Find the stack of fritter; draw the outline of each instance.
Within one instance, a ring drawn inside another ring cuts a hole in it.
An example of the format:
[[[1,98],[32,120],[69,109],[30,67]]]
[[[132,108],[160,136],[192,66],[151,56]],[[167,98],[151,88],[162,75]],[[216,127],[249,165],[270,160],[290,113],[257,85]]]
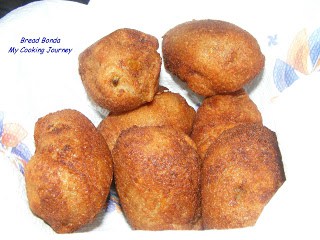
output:
[[[162,48],[165,67],[172,73],[187,83],[190,88],[195,92],[206,97],[197,112],[191,136],[197,145],[199,153],[202,159],[202,211],[203,225],[204,229],[217,228],[236,228],[254,225],[264,207],[285,180],[281,156],[276,137],[272,131],[262,125],[262,117],[257,107],[242,88],[256,77],[262,70],[264,66],[264,57],[257,42],[251,34],[233,24],[221,21],[209,20],[200,20],[181,24],[168,31],[164,36]]]
[[[37,122],[35,131],[36,153],[26,168],[26,184],[31,211],[48,222],[56,232],[72,232],[91,221],[105,204],[111,181],[113,163],[115,184],[124,214],[133,229],[154,230],[179,229],[219,229],[244,227],[254,225],[265,206],[285,180],[285,176],[280,151],[275,133],[263,125],[261,113],[244,89],[245,85],[257,77],[264,67],[264,57],[255,38],[246,31],[233,24],[215,20],[196,20],[177,25],[163,36],[162,49],[165,68],[187,84],[194,92],[206,97],[196,112],[181,95],[158,86],[161,63],[157,38],[133,29],[119,29],[106,36],[89,47],[79,56],[79,71],[88,96],[101,107],[111,111],[98,125],[98,131],[80,113],[70,110],[50,114]]]

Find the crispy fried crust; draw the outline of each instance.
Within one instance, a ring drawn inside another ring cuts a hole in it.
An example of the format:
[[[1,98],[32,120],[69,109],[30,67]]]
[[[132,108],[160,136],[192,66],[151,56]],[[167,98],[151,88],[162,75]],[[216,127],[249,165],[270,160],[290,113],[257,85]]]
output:
[[[181,95],[164,90],[156,94],[153,101],[138,108],[132,111],[119,114],[110,114],[99,124],[98,129],[105,138],[111,151],[112,151],[118,137],[122,131],[133,126],[160,126],[165,125],[182,130],[187,134],[191,133],[193,122],[195,115],[195,110],[187,104],[186,100]]]
[[[84,225],[92,221],[105,205],[112,179],[113,174],[111,154],[104,139],[94,126],[84,115],[74,110],[64,110],[49,114],[37,121],[34,134],[36,147],[36,152],[29,162],[26,167],[25,175],[27,195],[29,202],[29,206],[33,213],[41,218],[46,222],[58,233],[65,233],[72,232],[80,228]]]
[[[173,74],[177,76],[183,81],[187,82],[188,86],[195,92],[204,96],[211,96],[218,93],[234,92],[240,89],[246,84],[255,78],[261,71],[264,66],[265,59],[256,40],[251,34],[237,26],[227,22],[216,20],[193,20],[176,26],[167,32],[163,37],[162,49],[165,68]]]
[[[209,147],[222,132],[235,126],[244,123],[262,123],[262,117],[260,112],[255,104],[244,90],[240,90],[231,94],[217,95],[206,98],[198,109],[195,119],[192,132],[191,137],[195,142],[198,148],[198,152],[202,159],[204,158]]]
[[[104,37],[82,52],[79,57],[79,72],[83,83],[90,98],[100,106],[114,112],[122,112],[132,110],[143,104],[152,100],[158,88],[161,63],[161,58],[157,50],[159,46],[156,38],[152,36],[133,29],[119,29]]]
[[[113,151],[115,181],[122,208],[129,223],[134,229],[153,230],[186,229],[201,229],[200,214],[201,208],[200,204],[201,200],[200,195],[200,169],[199,158],[196,152],[195,145],[191,139],[181,131],[165,126],[151,126],[147,127],[133,127],[122,132]]]
[[[254,225],[264,207],[272,197],[285,180],[285,176],[279,148],[275,133],[260,124],[252,123],[239,125],[222,133],[218,138],[211,146],[203,163],[202,172],[202,212],[204,229],[220,229],[244,227]]]

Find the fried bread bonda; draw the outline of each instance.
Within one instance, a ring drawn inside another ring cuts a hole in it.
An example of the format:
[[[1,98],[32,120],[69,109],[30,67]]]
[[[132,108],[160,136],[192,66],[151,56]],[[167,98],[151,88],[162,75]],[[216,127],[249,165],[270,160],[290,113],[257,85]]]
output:
[[[227,22],[216,20],[193,20],[176,26],[163,35],[162,49],[165,68],[174,75],[186,82],[190,89],[199,94],[205,96],[211,96],[215,94],[233,92],[243,88],[243,86],[252,80],[260,73],[264,66],[265,59],[255,38],[249,33],[243,29],[233,24]]]
[[[195,111],[180,94],[171,92],[164,89],[156,94],[152,102],[146,104],[134,110],[118,114],[111,113],[99,124],[98,129],[105,138],[110,150],[112,151],[118,137],[122,131],[133,126],[160,126],[165,125],[182,130],[187,134],[191,133],[193,122],[195,115]]]
[[[218,138],[210,147],[202,167],[202,213],[204,229],[221,229],[245,227],[254,225],[263,209],[285,180],[285,175],[280,151],[275,133],[260,124],[254,123],[250,123],[237,126],[223,132]]]
[[[98,213],[105,207],[107,198],[113,175],[111,154],[103,137],[96,129],[89,119],[77,111],[68,109],[49,114],[41,118],[36,122],[34,135],[36,148],[35,154],[27,164],[25,174],[27,196],[30,208],[34,214],[41,218],[47,223],[58,233],[67,233],[75,231],[93,220]]]
[[[83,83],[89,97],[97,104],[101,107],[107,109],[112,112],[122,112],[132,110],[143,104],[152,100],[158,88],[161,63],[161,58],[157,50],[159,46],[158,41],[155,37],[133,29],[124,28],[115,31],[104,37],[83,51],[79,56],[79,72]]]
[[[147,230],[167,230],[200,229],[201,225],[200,216],[201,212],[200,181],[200,164],[199,157],[196,151],[196,147],[190,137],[180,131],[167,126],[149,126],[147,127],[133,127],[123,131],[117,141],[112,153],[114,162],[114,174],[116,186],[123,211],[129,223],[134,229]]]
[[[255,103],[250,98],[248,94],[243,89],[233,93],[217,95],[206,98],[198,109],[195,118],[191,137],[195,142],[197,146],[199,155],[203,159],[209,147],[222,132],[239,124],[254,122],[262,124],[262,116]]]

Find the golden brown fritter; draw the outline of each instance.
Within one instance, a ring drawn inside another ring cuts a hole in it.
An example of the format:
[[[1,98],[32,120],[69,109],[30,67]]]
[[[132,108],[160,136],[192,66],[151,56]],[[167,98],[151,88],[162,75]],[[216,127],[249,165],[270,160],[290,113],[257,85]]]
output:
[[[193,20],[176,26],[167,32],[163,37],[162,49],[165,68],[172,73],[187,83],[191,90],[203,96],[211,96],[218,93],[225,93],[237,91],[253,79],[260,73],[264,66],[265,59],[256,40],[251,34],[237,26],[227,22],[216,20]]]
[[[222,132],[239,124],[253,122],[262,123],[262,116],[254,102],[250,98],[248,94],[243,89],[236,92],[229,94],[217,95],[206,98],[198,109],[195,119],[192,132],[191,137],[195,142],[198,148],[198,152],[202,159],[204,158],[208,148]]]
[[[98,213],[105,207],[113,174],[111,154],[103,137],[89,120],[79,112],[74,110],[64,110],[53,113],[51,113],[41,118],[36,122],[34,135],[36,147],[36,152],[29,162],[26,167],[25,175],[27,195],[30,208],[34,214],[41,218],[51,226],[53,230],[59,233],[67,233],[75,231],[93,220]]]
[[[252,123],[239,125],[223,132],[218,138],[210,147],[202,167],[202,213],[204,229],[221,229],[245,227],[254,225],[264,207],[273,196],[285,180],[285,176],[280,151],[275,133],[260,124]]]
[[[149,230],[190,229],[201,229],[200,215],[201,213],[200,182],[200,164],[195,145],[191,139],[181,131],[172,128],[167,126],[150,126],[148,127],[133,127],[122,132],[113,150],[115,182],[122,208],[129,223],[133,229]]]
[[[157,38],[133,29],[118,29],[93,44],[80,54],[79,59],[79,71],[81,78],[89,97],[101,107],[113,112],[122,112],[132,110],[143,104],[152,100],[158,88],[161,63],[161,58],[157,50],[159,46]]]
[[[122,131],[133,126],[160,126],[165,125],[182,130],[187,134],[191,133],[193,121],[195,116],[195,110],[189,106],[185,99],[181,95],[164,90],[156,94],[153,101],[134,110],[128,112],[117,114],[110,113],[99,125],[98,129],[105,138],[111,151],[112,151],[118,137]]]

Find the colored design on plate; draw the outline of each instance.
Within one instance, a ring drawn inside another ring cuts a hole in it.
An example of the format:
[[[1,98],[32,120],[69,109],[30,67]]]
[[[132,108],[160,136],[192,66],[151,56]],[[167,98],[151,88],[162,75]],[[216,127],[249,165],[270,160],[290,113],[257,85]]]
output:
[[[116,191],[112,186],[110,189],[108,200],[108,203],[106,211],[109,213],[114,211],[121,212],[122,212],[121,209],[119,198]]]
[[[9,159],[17,168],[24,175],[24,170],[27,163],[31,157],[31,153],[26,145],[21,141],[27,136],[27,132],[19,123],[4,123],[4,113],[0,111],[0,156],[2,155],[5,159]]]
[[[269,48],[270,46],[274,46],[278,44],[277,39],[278,41],[277,37],[278,38],[277,34],[273,35],[269,35],[268,38],[269,42],[268,40],[268,44]]]
[[[313,32],[309,36],[306,28],[298,32],[288,50],[286,60],[276,59],[273,74],[274,82],[278,90],[281,92],[288,87],[294,82],[300,78],[303,74],[304,76],[309,75],[320,70],[320,27]]]

